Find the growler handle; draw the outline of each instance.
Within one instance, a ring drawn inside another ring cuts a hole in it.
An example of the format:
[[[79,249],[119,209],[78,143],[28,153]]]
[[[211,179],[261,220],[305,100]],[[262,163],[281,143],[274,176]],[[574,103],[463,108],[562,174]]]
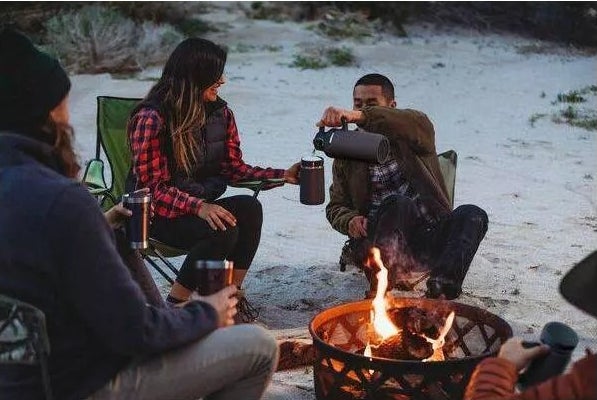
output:
[[[342,130],[346,131],[348,130],[348,126],[347,121],[345,117],[342,117],[341,120],[341,126]],[[319,128],[319,133],[324,133],[326,127],[322,126],[320,127]]]

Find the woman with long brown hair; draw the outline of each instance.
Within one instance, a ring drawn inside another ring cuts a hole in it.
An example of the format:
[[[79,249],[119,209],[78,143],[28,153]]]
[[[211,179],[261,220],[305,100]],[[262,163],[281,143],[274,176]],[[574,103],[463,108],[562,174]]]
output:
[[[194,270],[196,261],[202,259],[220,260],[227,259],[234,262],[234,283],[240,288],[259,244],[262,222],[262,211],[260,203],[253,196],[241,195],[218,199],[224,192],[228,183],[244,180],[258,180],[278,178],[281,182],[298,183],[298,162],[287,170],[249,166],[243,161],[238,132],[233,114],[226,102],[218,96],[218,88],[225,83],[224,71],[227,55],[224,49],[208,40],[197,38],[189,38],[180,43],[167,60],[161,77],[134,112],[129,122],[128,132],[133,158],[129,189],[147,187],[151,190],[154,213],[151,228],[151,236],[167,244],[189,250],[168,297],[169,301],[175,303],[187,300],[192,292],[199,285]]]

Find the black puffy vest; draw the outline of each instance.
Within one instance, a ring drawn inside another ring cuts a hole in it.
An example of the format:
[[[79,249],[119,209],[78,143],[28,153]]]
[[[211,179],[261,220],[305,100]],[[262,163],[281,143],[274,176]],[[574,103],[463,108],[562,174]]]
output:
[[[210,177],[219,176],[221,169],[221,164],[226,157],[226,148],[225,143],[227,135],[227,123],[224,113],[227,103],[223,100],[219,98],[214,102],[208,103],[206,111],[207,116],[205,126],[194,133],[200,154],[196,154],[198,161],[191,172],[190,176],[183,170],[177,167],[174,160],[171,138],[169,134],[165,134],[166,140],[166,148],[164,149],[170,162],[169,167],[172,176],[171,178],[173,186],[180,186],[177,184],[190,180],[201,183],[205,179]],[[143,102],[138,105],[132,113],[132,116],[142,108],[150,108],[156,110],[163,116],[163,112],[160,109],[159,105],[151,102]],[[127,178],[125,186],[127,191],[132,191],[136,186],[136,178],[132,172],[132,166]]]
[[[202,154],[197,154],[198,163],[193,169],[191,177],[200,182],[206,178],[219,175],[221,168],[221,164],[224,160],[226,156],[226,148],[225,144],[227,133],[227,125],[224,112],[227,103],[218,98],[216,102],[208,103],[206,123],[203,128],[195,133],[195,139],[199,145],[198,147],[202,150]],[[186,177],[186,172],[175,170],[176,177]],[[173,157],[168,158],[173,159]]]

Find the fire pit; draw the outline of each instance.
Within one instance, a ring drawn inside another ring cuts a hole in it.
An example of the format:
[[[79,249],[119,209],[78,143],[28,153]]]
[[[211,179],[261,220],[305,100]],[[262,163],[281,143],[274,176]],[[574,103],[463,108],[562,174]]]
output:
[[[389,399],[406,400],[436,400],[461,399],[473,369],[484,358],[496,354],[501,344],[512,335],[511,327],[502,319],[480,308],[449,301],[440,300],[399,298],[386,300],[387,312],[392,315],[407,307],[431,313],[441,309],[455,312],[450,318],[452,325],[445,327],[445,345],[438,350],[444,361],[429,361],[397,359],[363,355],[363,350],[369,345],[372,316],[372,301],[368,300],[349,303],[328,309],[315,316],[309,327],[315,349],[314,380],[317,399],[344,400],[366,399],[377,400]]]

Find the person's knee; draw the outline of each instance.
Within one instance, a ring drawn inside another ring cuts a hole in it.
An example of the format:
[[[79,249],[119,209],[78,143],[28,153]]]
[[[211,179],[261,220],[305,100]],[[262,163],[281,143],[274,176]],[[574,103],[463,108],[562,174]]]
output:
[[[479,227],[484,234],[488,228],[488,216],[486,212],[478,206],[471,204],[465,204],[467,205],[462,205],[455,209],[454,213],[462,218],[464,218],[469,222]]]
[[[238,219],[242,218],[246,221],[251,221],[260,225],[263,218],[263,213],[262,206],[258,199],[248,195],[241,195],[236,197],[236,213],[239,215],[235,215]]]
[[[213,241],[212,244],[221,248],[231,249],[234,248],[239,238],[239,230],[238,226],[227,226],[225,230],[218,230],[214,231]]]
[[[243,342],[243,347],[249,352],[256,356],[264,367],[269,368],[273,371],[277,366],[279,354],[279,348],[276,339],[266,330],[258,325],[250,324],[243,324],[234,326],[239,329]]]

